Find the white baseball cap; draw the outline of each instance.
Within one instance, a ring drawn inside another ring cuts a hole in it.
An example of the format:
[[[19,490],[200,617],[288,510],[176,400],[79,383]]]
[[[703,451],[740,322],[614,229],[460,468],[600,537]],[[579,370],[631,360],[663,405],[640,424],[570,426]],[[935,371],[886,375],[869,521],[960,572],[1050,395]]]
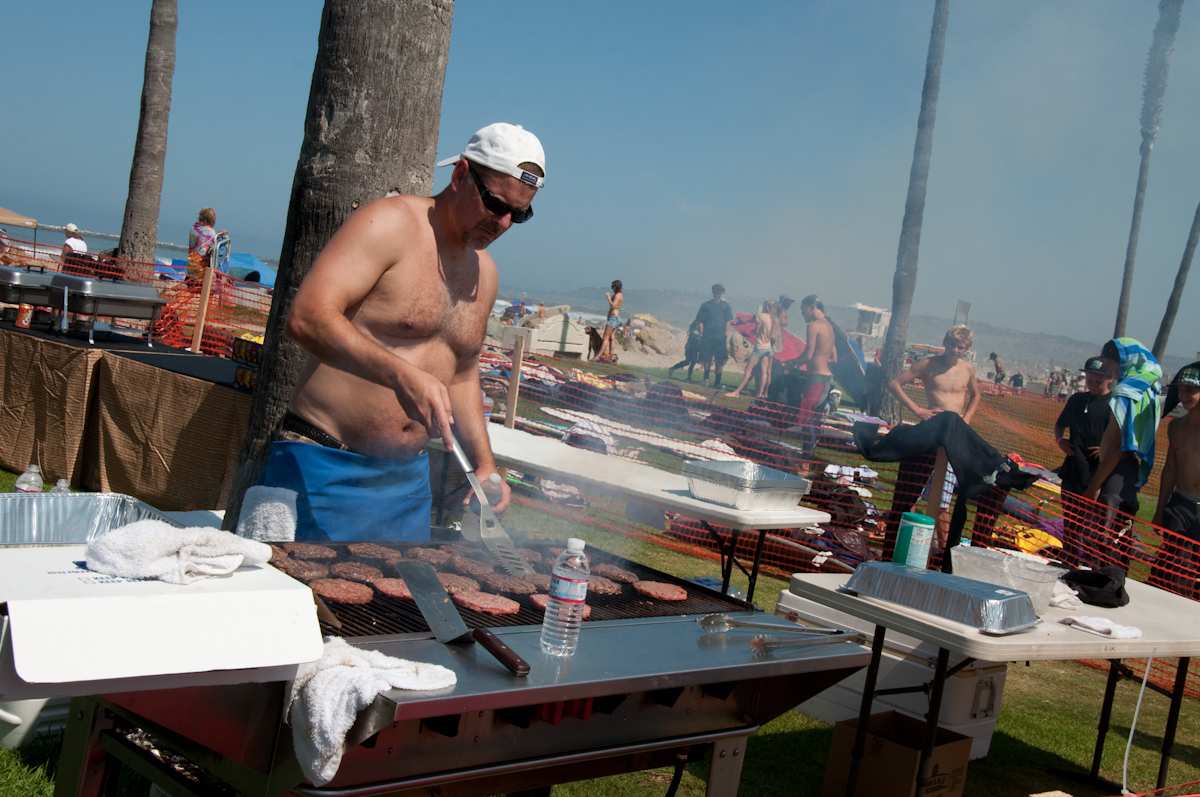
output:
[[[534,163],[546,174],[546,161],[543,147],[536,136],[519,125],[501,122],[484,126],[472,135],[463,153],[437,162],[438,167],[453,164],[464,158],[472,162],[510,176],[536,188],[543,187],[544,177],[520,168],[520,163]]]
[[[64,228],[64,232],[72,234],[76,234],[80,231],[76,224],[72,223],[67,223]]]

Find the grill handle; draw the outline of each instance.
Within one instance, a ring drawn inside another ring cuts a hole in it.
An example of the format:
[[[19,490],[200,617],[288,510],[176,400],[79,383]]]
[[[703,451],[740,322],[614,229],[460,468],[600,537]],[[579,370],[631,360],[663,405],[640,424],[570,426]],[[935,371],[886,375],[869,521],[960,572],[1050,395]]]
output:
[[[530,671],[530,666],[525,660],[498,637],[486,628],[475,628],[472,632],[473,639],[487,650],[511,672],[518,677],[523,677],[528,675]]]

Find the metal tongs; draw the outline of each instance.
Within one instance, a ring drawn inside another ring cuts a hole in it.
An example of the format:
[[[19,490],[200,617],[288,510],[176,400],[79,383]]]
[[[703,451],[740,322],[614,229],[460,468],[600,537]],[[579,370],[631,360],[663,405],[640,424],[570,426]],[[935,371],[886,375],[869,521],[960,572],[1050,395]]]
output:
[[[760,622],[737,619],[727,614],[706,614],[697,619],[698,624],[707,632],[724,632],[737,628],[744,628],[767,629],[779,632],[802,634],[812,636],[820,635],[845,636],[847,633],[845,629],[835,628],[795,626],[782,625],[775,623]]]
[[[478,510],[479,524],[464,522],[462,528],[464,537],[475,542],[481,542],[497,560],[505,571],[511,575],[520,577],[532,575],[533,571],[526,560],[519,553],[494,512],[470,461],[455,436],[451,431],[448,443],[464,472],[479,505]]]
[[[750,646],[757,656],[767,656],[774,649],[802,646],[812,647],[849,642],[860,642],[864,640],[861,632],[851,631],[840,631],[836,634],[831,634],[800,637],[774,637],[763,634],[757,634],[750,641]]]

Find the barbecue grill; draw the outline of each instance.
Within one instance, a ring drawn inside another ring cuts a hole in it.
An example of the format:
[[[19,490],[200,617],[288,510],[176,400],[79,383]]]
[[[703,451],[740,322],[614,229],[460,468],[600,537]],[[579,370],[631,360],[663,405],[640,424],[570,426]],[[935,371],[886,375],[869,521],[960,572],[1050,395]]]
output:
[[[813,647],[791,647],[755,656],[748,632],[705,633],[696,616],[713,612],[747,612],[742,601],[591,548],[592,562],[611,562],[646,579],[683,585],[690,595],[685,602],[665,603],[641,598],[626,585],[619,596],[588,595],[594,613],[583,629],[578,652],[572,659],[547,656],[540,651],[541,611],[523,596],[519,614],[499,617],[461,609],[468,627],[488,627],[533,666],[527,678],[516,678],[476,645],[445,645],[434,639],[414,602],[380,597],[362,606],[328,603],[337,621],[323,624],[323,630],[346,637],[355,645],[397,657],[440,664],[458,673],[455,688],[435,694],[388,690],[357,716],[336,780],[324,788],[305,785],[291,746],[291,731],[284,721],[288,685],[282,682],[156,689],[75,700],[56,778],[58,794],[98,794],[115,771],[128,766],[174,794],[326,795],[332,797],[433,794],[446,795],[496,794],[645,768],[684,763],[711,751],[708,794],[736,794],[747,739],[762,724],[866,665],[866,649],[851,642]],[[794,628],[784,620],[758,614],[755,618]],[[344,545],[331,545],[342,560],[350,559]],[[364,559],[386,571],[386,563]]]

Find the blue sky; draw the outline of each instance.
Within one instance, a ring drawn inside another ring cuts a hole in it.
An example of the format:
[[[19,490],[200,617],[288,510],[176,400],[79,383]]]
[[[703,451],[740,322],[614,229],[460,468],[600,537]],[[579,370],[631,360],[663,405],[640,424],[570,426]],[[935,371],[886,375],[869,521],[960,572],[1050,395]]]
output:
[[[821,293],[827,302],[889,304],[932,9],[932,0],[840,2],[488,2],[457,3],[445,89],[439,155],[455,154],[475,128],[494,120],[516,121],[540,134],[549,156],[548,176],[533,222],[508,234],[493,247],[505,290],[566,289],[623,278],[632,301],[639,287],[700,289],[718,279],[745,293]],[[915,304],[915,311],[951,316],[956,298],[973,302],[973,319],[1100,342],[1111,331],[1136,177],[1141,78],[1158,4],[1149,2],[955,0],[952,7]],[[322,6],[312,0],[267,3],[181,0],[177,63],[159,238],[182,241],[198,207],[212,204],[242,250],[277,258],[302,126]],[[0,204],[54,223],[118,231],[137,121],[149,2],[59,2],[6,8],[4,41],[8,75],[0,120]],[[1162,129],[1154,151],[1129,332],[1152,341],[1200,194],[1200,160],[1190,148],[1200,129],[1200,9],[1186,6],[1174,53]],[[1187,290],[1170,349],[1183,356],[1200,349],[1200,275]]]

